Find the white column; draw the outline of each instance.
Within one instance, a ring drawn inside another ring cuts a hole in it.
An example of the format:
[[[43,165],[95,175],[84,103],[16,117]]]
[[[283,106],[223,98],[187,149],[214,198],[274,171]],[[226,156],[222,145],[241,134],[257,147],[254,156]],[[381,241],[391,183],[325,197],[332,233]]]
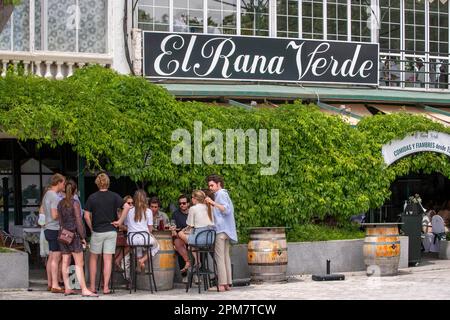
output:
[[[68,62],[67,65],[68,66],[68,70],[67,77],[69,77],[73,75],[73,69],[74,63],[72,62]]]
[[[30,10],[29,15],[29,31],[30,39],[29,37],[30,43],[29,51],[34,53],[35,39],[35,1],[33,0],[29,0],[29,6]]]
[[[269,37],[273,37],[273,38],[277,36],[277,13],[276,0],[269,0]]]
[[[302,16],[302,0],[298,0],[298,36],[300,39],[303,38],[303,30],[302,25],[303,21]]]
[[[173,32],[173,26],[174,22],[173,24],[174,19],[173,10],[173,0],[169,0],[169,32]]]
[[[425,28],[425,62],[424,64],[425,68],[425,78],[424,78],[426,83],[425,85],[425,89],[429,89],[430,87],[430,57],[430,48],[429,41],[430,37],[429,32],[429,2],[425,0],[425,22],[424,20]]]
[[[30,74],[30,67],[32,67],[31,63],[29,62],[31,61],[23,61],[24,69],[24,75],[26,75]]]
[[[347,41],[351,42],[351,24],[352,20],[351,11],[351,0],[347,0]]]
[[[405,51],[404,53],[405,47],[405,5],[404,0],[400,0],[400,46],[401,54],[400,73],[401,87],[404,88],[404,85],[405,75],[403,71],[405,70],[405,61],[404,63],[405,57]]]
[[[14,73],[18,73],[18,68],[20,61],[18,60],[13,60],[13,62],[14,70],[13,68]]]
[[[326,40],[327,40],[327,0],[323,0],[323,39]]]
[[[41,61],[36,61],[34,62],[36,67],[35,72],[36,75],[40,77],[42,77],[41,65]]]
[[[375,43],[379,43],[379,29],[381,26],[381,22],[379,2],[378,0],[371,0],[370,11],[371,15],[370,19],[371,35],[371,42]]]
[[[241,7],[240,3],[244,0],[236,0],[236,33],[237,35],[241,35]]]
[[[203,33],[208,33],[208,0],[203,0]]]
[[[42,39],[41,50],[46,51],[48,50],[48,0],[43,0],[41,3],[41,13],[42,21],[41,19],[42,31]]]
[[[3,65],[2,70],[1,76],[4,77],[6,76],[7,67],[8,63],[8,61],[3,60],[2,67]]]
[[[64,63],[65,62],[57,61],[56,62],[57,68],[57,72],[55,78],[57,80],[62,80],[64,77],[62,73],[62,66]]]
[[[45,61],[46,67],[46,72],[44,76],[45,78],[49,79],[53,77],[51,73],[51,64],[54,62],[46,60],[48,61]]]

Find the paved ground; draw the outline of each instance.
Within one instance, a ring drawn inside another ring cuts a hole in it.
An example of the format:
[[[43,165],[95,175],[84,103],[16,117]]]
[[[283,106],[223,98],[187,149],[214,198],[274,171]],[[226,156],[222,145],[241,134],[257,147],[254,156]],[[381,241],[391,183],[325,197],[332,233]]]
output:
[[[234,287],[232,291],[223,293],[209,292],[199,294],[194,286],[188,293],[178,285],[176,289],[152,294],[146,291],[141,291],[131,294],[124,290],[118,290],[112,295],[101,295],[97,300],[110,300],[114,299],[127,300],[143,299],[154,300],[214,300],[218,299],[225,300],[249,300],[306,299],[320,300],[336,299],[353,300],[357,299],[370,300],[375,299],[438,300],[450,300],[450,260],[426,260],[420,266],[401,270],[398,276],[378,278],[368,278],[364,272],[345,273],[346,277],[345,281],[320,282],[312,281],[310,275],[291,277],[287,283],[254,285],[239,287]],[[77,296],[66,297],[61,294],[53,294],[45,291],[46,281],[41,278],[37,279],[35,274],[31,279],[30,286],[31,291],[0,291],[0,300],[21,299],[31,300],[48,299],[54,300],[59,299],[94,299]]]

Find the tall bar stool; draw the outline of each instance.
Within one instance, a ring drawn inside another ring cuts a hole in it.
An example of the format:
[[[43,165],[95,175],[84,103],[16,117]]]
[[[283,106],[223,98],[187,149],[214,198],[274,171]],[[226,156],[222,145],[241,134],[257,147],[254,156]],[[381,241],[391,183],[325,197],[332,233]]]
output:
[[[149,285],[151,293],[153,293],[153,286],[155,291],[157,291],[155,278],[154,277],[153,260],[151,252],[153,245],[150,244],[150,234],[147,232],[129,232],[128,235],[128,243],[130,247],[131,260],[130,262],[131,266],[130,275],[130,295],[134,286],[135,293],[137,289],[137,271],[138,249],[142,249],[144,254],[148,254],[147,264],[148,270],[148,275]],[[139,239],[140,236],[143,240],[143,244],[137,245],[133,245],[135,239]]]
[[[188,271],[188,279],[186,287],[186,293],[191,288],[194,274],[197,275],[199,293],[201,293],[201,284],[200,277],[202,277],[205,292],[209,287],[213,287],[211,276],[214,275],[214,281],[217,287],[217,291],[219,292],[217,270],[217,266],[214,253],[215,253],[215,247],[216,231],[212,229],[210,230],[205,230],[200,232],[196,235],[194,245],[190,244],[188,252],[191,265]],[[205,237],[207,245],[197,243],[200,236]],[[211,256],[213,262],[212,269],[210,268],[208,256]],[[198,260],[196,265],[194,255],[197,255]]]

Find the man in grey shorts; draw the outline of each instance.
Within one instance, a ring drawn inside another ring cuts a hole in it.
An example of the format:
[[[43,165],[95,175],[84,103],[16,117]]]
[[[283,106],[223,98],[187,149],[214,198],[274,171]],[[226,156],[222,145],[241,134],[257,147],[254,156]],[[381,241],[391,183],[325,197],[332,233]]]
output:
[[[112,270],[112,256],[115,252],[116,246],[117,233],[116,229],[111,223],[117,219],[117,210],[123,206],[123,199],[116,193],[108,190],[110,183],[109,177],[104,173],[100,173],[97,177],[95,181],[99,191],[89,196],[85,206],[84,216],[86,223],[92,232],[90,244],[90,253],[89,268],[90,272],[89,283],[89,290],[96,293],[95,282],[97,271],[97,263],[99,254],[103,254],[103,278],[104,282],[103,289],[103,293],[107,294],[111,293],[109,286],[109,282]]]

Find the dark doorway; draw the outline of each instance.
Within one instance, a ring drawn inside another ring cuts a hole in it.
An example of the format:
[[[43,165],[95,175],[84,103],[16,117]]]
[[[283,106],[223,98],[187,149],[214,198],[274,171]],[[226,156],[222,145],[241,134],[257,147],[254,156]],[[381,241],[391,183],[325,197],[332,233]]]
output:
[[[442,205],[446,200],[450,200],[450,180],[441,174],[439,173],[428,174],[422,173],[412,173],[405,176],[398,177],[392,184],[390,188],[391,192],[391,197],[386,201],[382,207],[370,211],[367,217],[369,222],[395,222],[399,221],[400,216],[403,211],[405,200],[417,193],[421,197],[423,207],[427,209],[432,205]]]

